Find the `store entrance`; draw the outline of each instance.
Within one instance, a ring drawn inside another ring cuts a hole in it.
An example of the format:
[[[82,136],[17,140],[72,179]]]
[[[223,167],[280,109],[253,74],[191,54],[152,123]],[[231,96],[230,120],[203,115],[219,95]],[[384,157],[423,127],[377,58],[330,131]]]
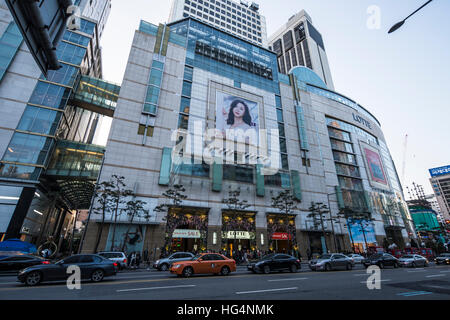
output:
[[[273,248],[276,253],[284,253],[288,254],[293,248],[292,241],[284,240],[273,240]]]

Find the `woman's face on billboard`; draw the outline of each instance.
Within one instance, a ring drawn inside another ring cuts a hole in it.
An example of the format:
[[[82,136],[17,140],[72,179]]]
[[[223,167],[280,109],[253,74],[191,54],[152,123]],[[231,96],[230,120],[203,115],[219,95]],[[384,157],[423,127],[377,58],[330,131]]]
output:
[[[233,111],[235,118],[242,118],[244,115],[245,111],[245,107],[242,103],[238,103],[234,109],[233,110]]]

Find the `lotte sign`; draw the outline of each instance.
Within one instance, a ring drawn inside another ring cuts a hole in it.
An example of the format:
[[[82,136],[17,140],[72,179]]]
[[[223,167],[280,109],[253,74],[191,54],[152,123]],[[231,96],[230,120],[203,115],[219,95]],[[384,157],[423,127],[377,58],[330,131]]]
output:
[[[289,235],[286,233],[276,232],[272,234],[272,239],[275,240],[292,240],[292,236],[289,234]]]

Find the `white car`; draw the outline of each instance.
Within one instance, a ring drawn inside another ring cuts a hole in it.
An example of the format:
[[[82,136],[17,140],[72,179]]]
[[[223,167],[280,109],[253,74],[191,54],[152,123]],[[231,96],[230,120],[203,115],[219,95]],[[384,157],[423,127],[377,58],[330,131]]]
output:
[[[352,258],[353,263],[356,264],[362,264],[362,263],[365,258],[362,256],[358,254],[350,254],[346,256],[350,258],[351,260]]]
[[[99,252],[97,254],[118,264],[119,270],[125,269],[127,266],[127,258],[124,252]]]

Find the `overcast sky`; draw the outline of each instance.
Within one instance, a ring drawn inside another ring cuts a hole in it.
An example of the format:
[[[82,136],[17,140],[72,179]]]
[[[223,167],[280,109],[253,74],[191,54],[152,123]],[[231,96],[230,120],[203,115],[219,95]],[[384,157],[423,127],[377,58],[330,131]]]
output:
[[[428,168],[450,165],[450,39],[450,0],[436,0],[410,19],[401,29],[390,35],[386,34],[390,27],[417,9],[426,0],[259,0],[260,11],[266,18],[269,36],[281,26],[294,14],[302,9],[306,10],[323,36],[336,91],[354,99],[377,117],[381,124],[401,180],[402,178],[405,135],[408,135],[405,163],[405,179],[402,183],[410,186],[413,181],[423,185],[427,193],[433,193],[429,181]],[[167,22],[171,1],[157,0],[112,0],[112,10],[102,38],[104,79],[121,84],[134,32],[138,27],[141,19],[156,24]],[[369,29],[366,22],[370,17],[366,10],[373,5],[379,6],[381,12],[380,29]]]

